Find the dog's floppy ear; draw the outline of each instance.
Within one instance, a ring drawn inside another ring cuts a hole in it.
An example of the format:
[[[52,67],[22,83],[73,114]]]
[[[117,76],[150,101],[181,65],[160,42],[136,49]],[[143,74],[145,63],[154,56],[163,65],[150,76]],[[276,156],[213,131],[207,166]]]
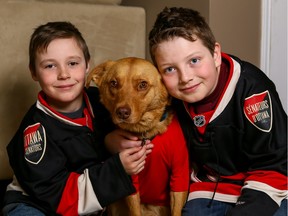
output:
[[[90,85],[90,82],[93,81],[96,86],[99,86],[101,81],[101,78],[106,71],[109,70],[110,67],[115,64],[115,61],[110,61],[110,60],[100,64],[93,69],[88,75],[86,79],[86,87],[87,89]]]

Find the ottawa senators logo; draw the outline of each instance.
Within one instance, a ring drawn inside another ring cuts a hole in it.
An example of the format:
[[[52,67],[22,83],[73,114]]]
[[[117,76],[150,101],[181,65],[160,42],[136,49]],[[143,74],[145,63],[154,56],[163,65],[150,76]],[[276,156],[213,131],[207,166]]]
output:
[[[267,132],[271,131],[272,123],[272,106],[269,91],[264,91],[264,92],[257,94],[255,94],[245,99],[244,104],[244,111],[245,115],[250,122],[257,128],[262,131]]]
[[[24,153],[25,159],[29,162],[33,164],[37,164],[40,162],[44,155],[46,148],[46,136],[44,127],[39,123],[36,123],[36,124],[28,126],[24,131]]]

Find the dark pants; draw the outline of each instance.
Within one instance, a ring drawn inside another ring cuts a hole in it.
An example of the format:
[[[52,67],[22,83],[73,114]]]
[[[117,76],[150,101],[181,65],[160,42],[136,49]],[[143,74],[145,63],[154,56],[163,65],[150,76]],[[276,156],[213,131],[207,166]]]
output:
[[[14,204],[10,204],[4,207],[3,210],[3,216],[46,216],[42,212],[35,208],[27,205],[23,203],[16,203]]]
[[[187,202],[182,211],[182,216],[194,216],[192,215],[199,216],[225,216],[229,209],[234,207],[235,203],[230,203],[213,200],[212,204],[209,209],[209,207],[208,206],[211,200],[209,199],[194,199]],[[287,199],[286,199],[284,200],[283,200],[280,207],[277,211],[273,216],[287,216]]]

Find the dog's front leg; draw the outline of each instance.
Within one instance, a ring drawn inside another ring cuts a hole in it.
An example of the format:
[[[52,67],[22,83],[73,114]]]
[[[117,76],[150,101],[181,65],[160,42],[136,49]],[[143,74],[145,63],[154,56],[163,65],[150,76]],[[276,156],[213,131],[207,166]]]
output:
[[[171,216],[181,216],[181,213],[182,209],[186,202],[187,196],[188,193],[186,191],[182,192],[175,192],[171,191],[170,194],[170,200],[171,212]]]
[[[126,202],[129,210],[129,216],[141,216],[141,209],[140,198],[139,193],[135,193],[135,194],[127,196],[125,199]]]

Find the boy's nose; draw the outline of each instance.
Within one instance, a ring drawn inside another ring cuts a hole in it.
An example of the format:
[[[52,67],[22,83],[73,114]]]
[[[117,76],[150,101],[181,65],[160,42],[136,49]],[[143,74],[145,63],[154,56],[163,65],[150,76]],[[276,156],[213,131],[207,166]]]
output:
[[[62,67],[59,69],[58,75],[58,79],[65,79],[70,78],[70,74],[66,68]]]
[[[192,80],[193,80],[193,75],[190,71],[189,73],[188,70],[184,69],[185,70],[181,70],[179,74],[179,81],[181,84],[185,84]]]

